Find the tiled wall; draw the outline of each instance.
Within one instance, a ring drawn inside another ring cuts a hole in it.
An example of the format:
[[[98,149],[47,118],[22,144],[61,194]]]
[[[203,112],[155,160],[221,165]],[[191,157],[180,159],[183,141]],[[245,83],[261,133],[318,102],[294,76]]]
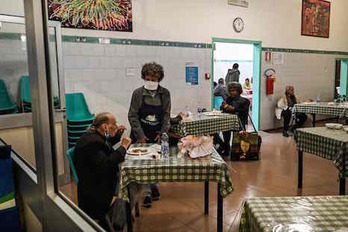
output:
[[[17,99],[17,93],[20,76],[29,74],[28,73],[27,55],[26,48],[26,43],[19,40],[0,40],[0,78],[4,80],[12,99],[15,103]]]
[[[118,119],[119,123],[128,125],[127,115],[133,90],[143,85],[143,81],[140,74],[142,65],[147,62],[154,61],[163,65],[165,73],[165,77],[161,85],[169,89],[171,93],[172,109],[172,113],[176,114],[181,111],[188,105],[192,111],[196,111],[198,103],[210,110],[211,104],[211,80],[204,80],[204,73],[211,73],[211,49],[203,48],[167,47],[105,44],[79,43],[73,43],[65,42],[63,45],[63,50],[66,92],[84,92],[91,110],[96,113],[103,111],[110,111],[114,113]],[[193,86],[185,84],[185,62],[193,62],[199,65],[199,85]]]
[[[211,104],[211,80],[204,80],[204,73],[211,73],[211,48],[205,48],[175,47],[157,46],[89,43],[63,42],[63,56],[66,92],[83,92],[93,113],[104,111],[111,111],[116,115],[120,124],[128,125],[127,114],[131,97],[132,91],[143,84],[140,74],[142,64],[152,61],[158,62],[164,66],[165,78],[161,84],[170,90],[172,99],[172,112],[177,113],[187,105],[195,112],[199,104],[210,110]],[[274,111],[277,101],[284,92],[285,86],[294,84],[296,94],[302,99],[315,99],[319,92],[322,101],[332,101],[335,70],[335,58],[343,58],[348,56],[343,55],[308,53],[298,51],[294,53],[282,52],[285,63],[276,65],[265,61],[265,52],[262,53],[261,108],[261,116],[260,123],[261,129],[270,129],[282,126],[282,121],[275,120]],[[0,77],[5,80],[13,99],[16,100],[18,87],[19,77],[28,73],[27,56],[25,46],[20,40],[0,40]],[[196,62],[199,66],[199,85],[193,86],[185,84],[185,62]],[[266,82],[263,74],[264,70],[271,67],[277,71],[277,79],[274,94],[269,96],[265,95]]]

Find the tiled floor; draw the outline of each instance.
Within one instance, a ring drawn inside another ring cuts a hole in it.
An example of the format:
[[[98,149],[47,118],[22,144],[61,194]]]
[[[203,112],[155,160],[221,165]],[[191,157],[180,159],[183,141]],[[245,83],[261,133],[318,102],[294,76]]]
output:
[[[293,137],[286,138],[282,137],[281,133],[263,133],[262,134],[263,141],[260,161],[244,162],[233,162],[227,161],[235,191],[224,199],[224,231],[237,231],[240,219],[239,214],[243,200],[250,197],[261,196],[283,196],[306,195],[338,195],[338,173],[332,162],[318,157],[314,155],[304,153],[304,184],[302,192],[297,190],[297,154]],[[148,209],[141,209],[140,213],[140,217],[136,219],[134,227],[136,231],[216,231],[216,219],[217,197],[216,192],[217,186],[214,182],[210,184],[210,191],[209,216],[204,216],[203,202],[204,198],[204,183],[164,183],[160,185],[161,199],[153,204],[152,208]],[[76,203],[76,185],[62,186],[61,190]]]

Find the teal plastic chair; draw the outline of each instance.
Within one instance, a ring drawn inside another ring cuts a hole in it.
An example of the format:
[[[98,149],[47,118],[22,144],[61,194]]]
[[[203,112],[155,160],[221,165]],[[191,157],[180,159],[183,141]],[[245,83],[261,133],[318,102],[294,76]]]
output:
[[[22,76],[20,80],[20,98],[23,104],[25,113],[26,112],[31,112],[31,104],[30,85],[30,81],[29,76]],[[57,109],[60,107],[60,101],[58,97],[54,97],[54,108]]]
[[[89,123],[93,120],[94,116],[89,110],[89,109],[84,96],[82,93],[68,93],[70,94],[66,94],[66,101],[67,119],[69,124],[78,124],[85,123],[83,124]]]
[[[3,80],[1,78],[0,80],[0,111],[14,112],[16,109],[17,105],[13,103],[8,92],[5,84]]]
[[[78,184],[78,178],[74,165],[73,161],[74,155],[75,147],[71,147],[73,148],[68,149],[66,153],[67,156],[69,161],[70,167],[72,171],[74,179],[76,184]]]
[[[214,107],[216,110],[220,110],[221,104],[222,106],[223,98],[220,96],[214,96]]]
[[[30,87],[30,83],[29,76],[22,76],[20,80],[20,97],[22,101],[26,103],[30,103],[31,104]]]

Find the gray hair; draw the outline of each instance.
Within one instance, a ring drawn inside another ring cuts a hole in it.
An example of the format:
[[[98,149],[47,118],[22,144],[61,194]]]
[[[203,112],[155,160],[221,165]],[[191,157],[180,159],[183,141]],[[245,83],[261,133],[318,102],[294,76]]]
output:
[[[100,128],[102,124],[107,123],[109,122],[111,113],[109,112],[104,112],[97,114],[94,118],[93,123],[86,129],[91,132],[91,131],[95,131]]]

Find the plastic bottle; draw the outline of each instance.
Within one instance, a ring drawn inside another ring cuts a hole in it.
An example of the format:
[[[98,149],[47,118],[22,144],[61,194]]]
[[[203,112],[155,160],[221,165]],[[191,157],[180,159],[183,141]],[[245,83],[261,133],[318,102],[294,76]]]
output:
[[[318,94],[316,98],[316,102],[318,105],[321,101],[320,96]]]
[[[203,106],[202,108],[199,104],[197,111],[198,113],[198,117],[201,118],[203,110]]]
[[[189,107],[187,106],[185,106],[185,114],[188,118],[190,115]]]
[[[161,157],[164,158],[168,158],[169,154],[169,135],[168,137],[167,133],[162,133],[161,138]]]

